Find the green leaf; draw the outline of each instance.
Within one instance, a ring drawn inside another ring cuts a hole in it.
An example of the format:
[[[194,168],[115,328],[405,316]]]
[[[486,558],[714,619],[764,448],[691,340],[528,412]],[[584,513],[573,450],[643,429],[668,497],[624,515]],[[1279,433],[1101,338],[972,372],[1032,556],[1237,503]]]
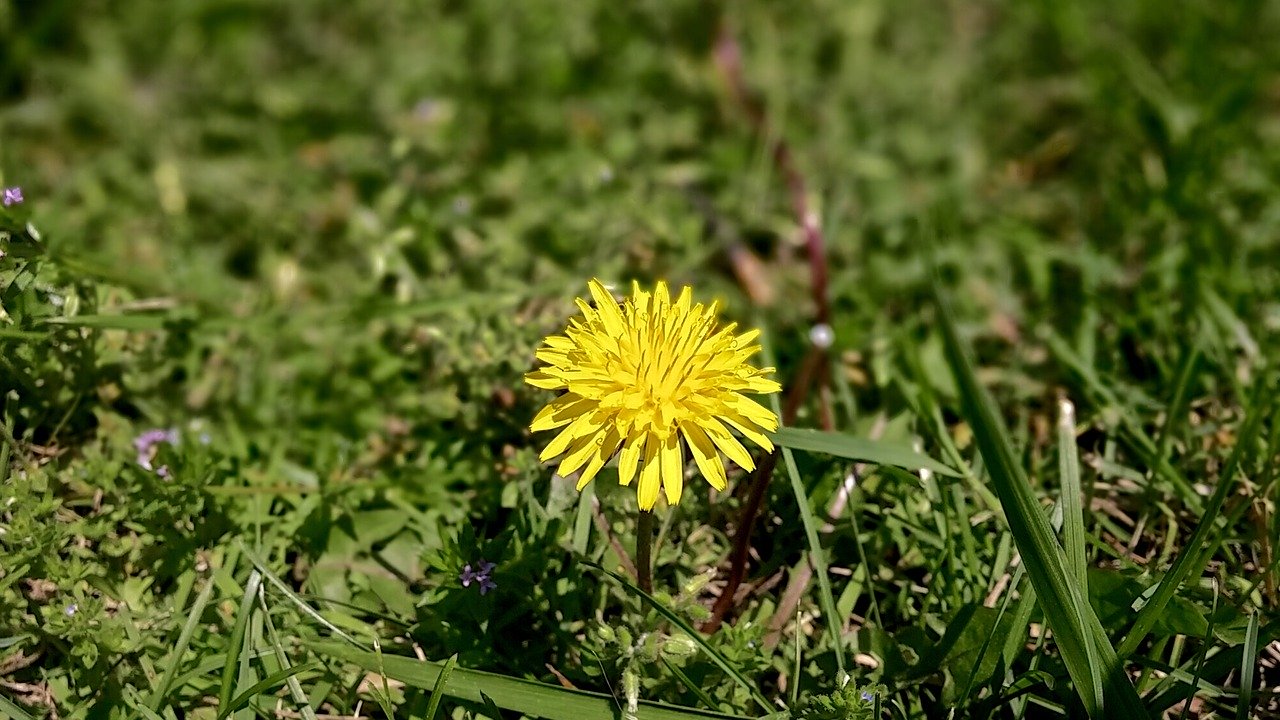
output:
[[[482,704],[482,694],[489,696],[498,707],[550,720],[583,720],[587,718],[613,718],[619,715],[617,700],[608,695],[571,689],[459,667],[454,670],[441,689],[447,696]],[[379,658],[373,653],[335,642],[313,643],[311,649],[320,654],[354,664],[368,671],[382,670],[388,677],[419,689],[430,690],[435,687],[443,668],[442,664],[422,661],[408,657],[384,655]],[[743,718],[694,709],[641,701],[636,716],[639,720],[689,720],[697,718],[728,720],[744,720]]]
[[[816,452],[883,465],[889,465],[915,470],[926,469],[943,476],[960,477],[959,473],[945,464],[917,452],[908,446],[904,445],[855,437],[844,433],[789,427],[781,427],[770,438],[781,447],[812,452]]]

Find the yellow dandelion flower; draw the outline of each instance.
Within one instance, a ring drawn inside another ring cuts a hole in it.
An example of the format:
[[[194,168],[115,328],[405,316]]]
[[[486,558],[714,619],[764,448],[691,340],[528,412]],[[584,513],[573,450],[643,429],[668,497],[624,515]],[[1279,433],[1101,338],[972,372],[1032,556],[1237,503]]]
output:
[[[726,488],[726,472],[721,453],[750,471],[755,461],[730,429],[768,451],[774,450],[766,433],[778,429],[778,417],[743,393],[777,393],[781,386],[769,377],[774,368],[755,369],[746,360],[761,349],[754,342],[759,330],[736,334],[737,323],[717,327],[717,305],[694,304],[689,286],[672,303],[666,282],[659,282],[652,294],[633,283],[632,295],[620,305],[597,279],[588,284],[595,308],[582,299],[575,300],[583,316],[571,320],[565,334],[547,337],[537,355],[548,366],[526,375],[526,382],[542,389],[566,391],[540,411],[530,425],[533,432],[564,428],[541,452],[543,462],[564,454],[557,472],[563,476],[582,469],[577,488],[581,491],[617,451],[620,484],[628,485],[639,475],[637,492],[640,510],[653,509],[661,487],[670,505],[677,505],[682,495],[686,445],[703,477],[716,489]]]

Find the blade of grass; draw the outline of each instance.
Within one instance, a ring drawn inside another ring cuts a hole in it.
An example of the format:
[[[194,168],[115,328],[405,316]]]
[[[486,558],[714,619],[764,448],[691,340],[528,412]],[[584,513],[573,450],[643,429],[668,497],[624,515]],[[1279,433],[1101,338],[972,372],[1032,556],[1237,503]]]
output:
[[[1249,622],[1247,627],[1241,664],[1240,677],[1240,693],[1238,701],[1236,719],[1241,720],[1247,720],[1249,716],[1249,706],[1251,705],[1255,671],[1257,666],[1257,657],[1259,622],[1259,614],[1255,612],[1250,614]]]
[[[34,717],[0,693],[0,713],[15,720],[34,720]]]
[[[240,542],[239,547],[246,556],[269,583],[286,596],[298,609],[336,635],[342,638],[358,648],[360,644],[356,640],[325,618],[275,575],[259,557],[244,543]]]
[[[838,671],[843,673],[845,669],[843,640],[841,634],[843,623],[836,611],[825,554],[817,533],[817,524],[791,450],[784,447],[782,453],[793,493],[799,508],[802,523],[809,547],[809,554],[819,586],[819,600],[827,629],[835,656]]]
[[[699,684],[690,679],[679,667],[671,662],[664,656],[660,655],[659,657],[668,671],[672,673],[686,688],[692,692],[707,709],[715,710],[716,706],[715,702],[709,697]]]
[[[672,611],[653,597],[623,577],[592,562],[584,561],[585,564],[604,573],[622,585],[631,592],[640,596],[657,612],[687,635],[700,649],[738,685],[748,691],[759,706],[767,713],[775,710],[756,685],[749,680],[718,651],[707,643],[702,635]]]
[[[212,595],[215,584],[211,581],[206,583],[192,605],[174,648],[169,656],[168,667],[163,676],[160,683],[154,690],[147,706],[155,712],[160,712],[163,703],[181,666],[182,657],[190,643],[196,629],[199,625],[200,618]]]
[[[1176,378],[1174,394],[1168,405],[1164,421],[1155,439],[1158,457],[1167,460],[1174,433],[1177,429],[1177,425],[1185,419],[1192,389],[1199,367],[1201,356],[1200,347],[1196,344],[1191,344],[1184,352]]]
[[[219,708],[225,708],[231,701],[238,668],[243,664],[245,655],[251,650],[244,640],[249,620],[254,610],[254,603],[261,587],[262,574],[256,568],[249,576],[232,631],[228,641],[225,664],[223,665],[219,693]]]
[[[934,291],[947,358],[959,390],[963,413],[973,430],[974,437],[986,465],[1010,529],[1059,650],[1079,696],[1091,717],[1146,717],[1146,713],[1098,619],[1068,571],[1066,559],[1014,451],[993,399],[978,381],[969,349],[959,337],[948,301],[935,280]]]
[[[501,708],[551,720],[582,720],[586,718],[610,718],[619,716],[616,699],[609,695],[565,688],[512,677],[458,667],[453,672],[441,690],[450,697],[477,703],[482,702],[481,694],[487,695]],[[386,655],[380,660],[373,653],[336,642],[311,642],[311,649],[316,653],[351,663],[368,671],[377,671],[381,666],[387,677],[427,691],[434,687],[442,669],[439,663],[425,662],[409,657]],[[739,717],[695,709],[641,701],[637,715],[638,720],[692,720],[697,718],[723,720],[744,720]]]
[[[856,437],[842,432],[829,432],[793,427],[781,427],[770,438],[781,447],[820,453],[882,465],[890,465],[912,470],[927,469],[937,474],[952,477],[961,477],[956,470],[905,445]]]
[[[381,682],[376,692],[372,690],[370,691],[388,719],[395,717],[392,705],[390,688],[383,665],[383,657],[381,643],[378,637],[374,635],[372,639],[374,654],[378,662],[377,674]]]
[[[1249,405],[1245,422],[1226,465],[1218,479],[1217,486],[1205,506],[1204,514],[1167,573],[1163,577],[1149,601],[1140,608],[1131,629],[1119,646],[1118,652],[1121,657],[1128,657],[1146,637],[1183,581],[1194,573],[1200,574],[1216,546],[1217,523],[1225,500],[1236,485],[1235,481],[1246,452],[1251,452],[1257,441],[1271,393],[1271,383],[1259,381]]]
[[[265,594],[259,594],[259,603],[262,610],[261,618],[267,630],[270,644],[274,652],[275,658],[281,667],[282,672],[292,667],[287,652],[270,616],[270,611],[266,604]],[[291,674],[284,680],[303,720],[317,720],[316,714],[300,684],[295,674]]]
[[[1086,557],[1086,540],[1083,513],[1083,493],[1075,429],[1075,407],[1070,400],[1064,398],[1059,401],[1058,442],[1061,491],[1060,505],[1063,515],[1062,535],[1068,570],[1087,596]]]
[[[1215,580],[1213,587],[1213,603],[1212,610],[1209,614],[1206,628],[1201,647],[1196,654],[1193,676],[1192,687],[1199,685],[1204,667],[1204,661],[1212,645],[1219,598],[1218,584]],[[1179,716],[1179,720],[1185,720],[1190,709],[1194,692],[1188,695]],[[1167,675],[1166,678],[1172,678],[1172,675]],[[1158,685],[1156,690],[1161,689]]]
[[[271,690],[301,674],[323,668],[322,664],[318,662],[311,662],[286,668],[269,675],[240,693],[226,706],[219,710],[216,720],[224,720],[232,713],[246,706],[253,697]]]
[[[447,683],[450,676],[457,665],[457,655],[455,652],[444,664],[431,690],[431,696],[425,717],[425,720],[434,720],[438,711],[440,704],[444,694],[443,690]]]

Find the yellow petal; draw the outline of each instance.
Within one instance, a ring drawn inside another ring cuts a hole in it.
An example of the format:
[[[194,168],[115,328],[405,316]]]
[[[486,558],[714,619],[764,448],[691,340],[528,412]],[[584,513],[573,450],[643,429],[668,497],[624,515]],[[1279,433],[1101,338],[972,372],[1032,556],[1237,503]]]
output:
[[[568,449],[574,440],[595,434],[599,429],[601,424],[594,414],[584,414],[571,423],[545,447],[540,455],[540,461],[544,462],[559,455]]]
[[[737,439],[733,437],[723,425],[716,418],[708,417],[697,420],[698,425],[700,425],[715,444],[718,449],[740,466],[749,471],[755,469],[755,463],[751,456]]]
[[[676,433],[670,433],[664,441],[660,453],[661,470],[663,486],[668,503],[673,506],[678,504],[681,498],[683,481],[683,459],[679,437]]]
[[[610,426],[603,436],[603,442],[597,444],[595,449],[590,456],[590,459],[580,476],[577,483],[577,488],[580,492],[598,473],[616,450],[620,439],[616,427]]]
[[[567,453],[557,469],[557,474],[566,477],[576,471],[584,465],[604,442],[605,431],[601,431],[594,434],[575,439],[568,449]]]
[[[739,415],[726,414],[721,416],[720,419],[734,428],[742,435],[756,444],[768,452],[772,452],[774,448],[772,443],[766,435],[756,429],[750,420]]]
[[[567,393],[550,402],[535,416],[530,426],[531,431],[536,432],[557,428],[568,424],[582,414],[590,410],[596,403],[578,396],[572,393]]]
[[[763,428],[772,430],[777,428],[777,416],[770,410],[751,399],[736,392],[725,393],[722,399],[725,405],[737,413],[749,419]]]
[[[539,370],[528,373],[524,376],[525,382],[529,385],[543,389],[554,390],[565,387],[566,383],[560,378],[549,374],[543,370]]]
[[[687,421],[680,424],[681,430],[689,446],[697,466],[706,480],[717,490],[724,490],[727,485],[727,480],[724,466],[712,442],[703,429],[693,422]]]
[[[655,505],[661,485],[661,467],[658,460],[659,442],[655,435],[649,434],[645,446],[643,464],[637,490],[637,495],[639,508],[644,511],[650,511]]]
[[[625,326],[624,319],[617,302],[599,280],[594,279],[589,282],[589,289],[596,306],[599,315],[608,333],[615,338],[620,338],[625,332]]]
[[[624,486],[629,485],[635,476],[639,460],[643,452],[645,443],[645,435],[643,430],[635,427],[625,441],[619,456],[619,483]]]

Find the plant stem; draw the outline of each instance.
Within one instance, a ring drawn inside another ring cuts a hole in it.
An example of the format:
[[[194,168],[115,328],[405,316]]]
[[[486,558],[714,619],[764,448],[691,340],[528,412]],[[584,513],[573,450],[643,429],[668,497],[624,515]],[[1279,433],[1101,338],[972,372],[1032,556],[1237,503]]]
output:
[[[652,560],[651,556],[654,530],[654,517],[651,511],[639,511],[636,541],[636,555],[635,559],[638,573],[638,585],[645,593],[652,593]]]

